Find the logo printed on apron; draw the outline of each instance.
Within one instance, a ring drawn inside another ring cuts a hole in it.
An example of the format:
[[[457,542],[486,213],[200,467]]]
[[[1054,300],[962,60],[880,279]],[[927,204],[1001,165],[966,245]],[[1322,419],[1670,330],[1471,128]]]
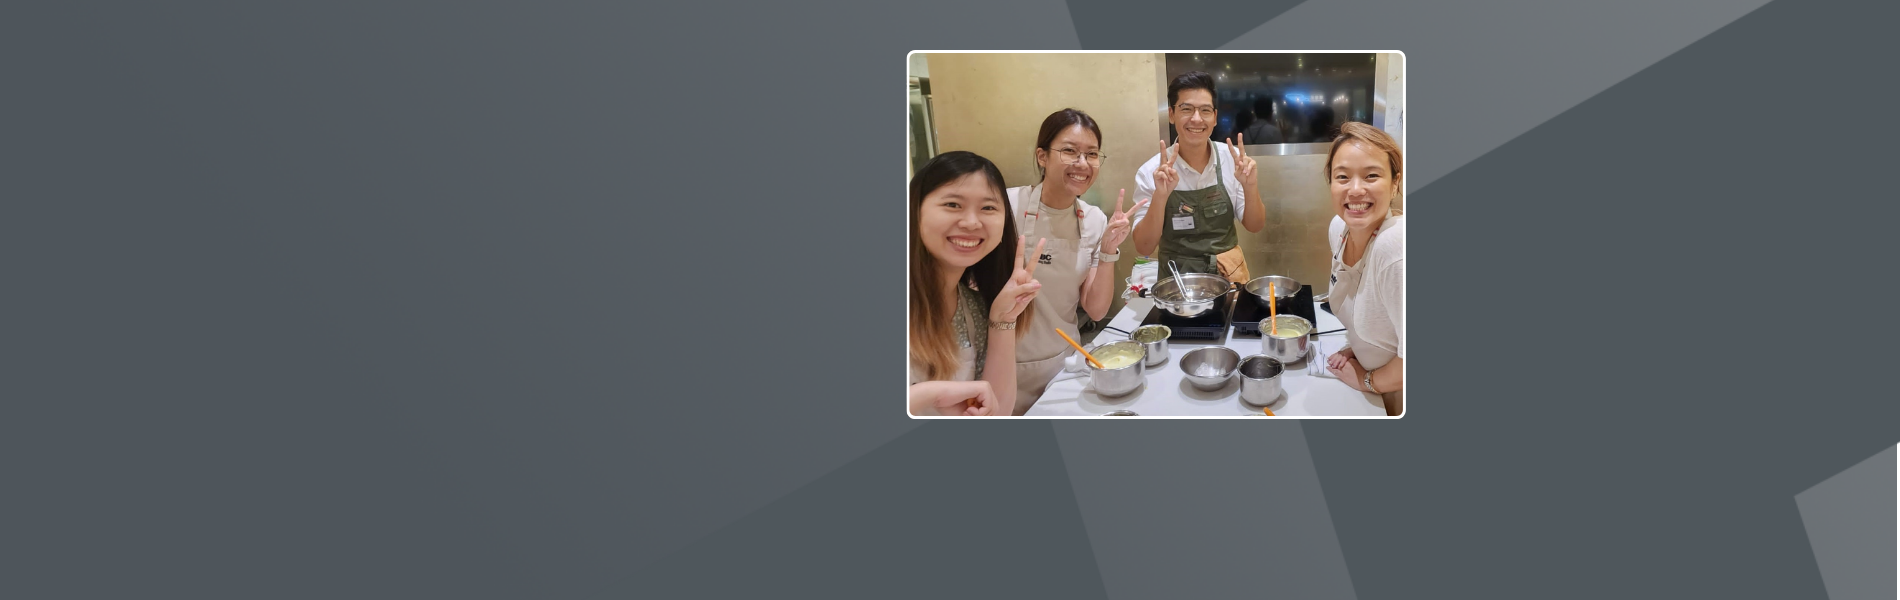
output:
[[[1065,239],[1056,237],[1049,219],[1043,218],[1039,186],[1033,186],[1017,198],[1027,207],[1022,213],[1018,228],[1033,242],[1039,238],[1045,240],[1044,253],[1036,259],[1040,265],[1049,265],[1037,269],[1032,277],[1043,285],[1031,307],[1035,318],[1017,344],[1017,372],[1018,398],[1015,408],[1017,415],[1025,412],[1046,389],[1048,382],[1060,373],[1066,357],[1074,352],[1055,330],[1060,330],[1079,340],[1076,311],[1080,301],[1080,288],[1087,275],[1093,252],[1081,252],[1087,219],[1080,198],[1075,200],[1074,210],[1077,220],[1077,238]]]

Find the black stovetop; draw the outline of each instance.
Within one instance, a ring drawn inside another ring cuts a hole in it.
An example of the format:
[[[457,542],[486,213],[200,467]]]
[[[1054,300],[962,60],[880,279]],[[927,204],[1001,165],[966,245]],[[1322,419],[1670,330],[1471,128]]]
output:
[[[1214,308],[1194,317],[1182,317],[1169,312],[1159,306],[1155,306],[1140,324],[1145,325],[1159,324],[1169,327],[1172,333],[1169,339],[1188,339],[1221,340],[1225,335],[1236,304],[1237,294],[1229,293],[1221,296],[1216,299]]]
[[[1245,337],[1260,337],[1260,321],[1267,318],[1269,311],[1268,307],[1260,303],[1258,296],[1242,289],[1239,293],[1231,318],[1235,335]],[[1296,315],[1306,319],[1316,327],[1318,326],[1313,300],[1312,285],[1302,285],[1300,291],[1290,299],[1281,301],[1276,308],[1283,314]]]

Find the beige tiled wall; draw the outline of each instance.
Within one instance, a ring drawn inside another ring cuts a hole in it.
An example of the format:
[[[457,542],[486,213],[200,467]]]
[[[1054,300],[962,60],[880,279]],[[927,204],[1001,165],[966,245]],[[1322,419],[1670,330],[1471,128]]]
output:
[[[1250,233],[1243,228],[1239,230],[1240,245],[1247,260],[1250,276],[1284,275],[1313,286],[1315,295],[1328,290],[1330,252],[1326,237],[1327,227],[1333,215],[1327,181],[1324,173],[1325,155],[1293,155],[1289,156],[1257,156],[1259,184],[1266,212],[1266,222],[1260,233]]]
[[[940,151],[970,150],[996,161],[1011,186],[1031,184],[1035,178],[1032,148],[1039,123],[1050,113],[1065,107],[1079,108],[1095,117],[1105,133],[1107,160],[1095,185],[1083,199],[1107,211],[1113,208],[1118,188],[1133,189],[1134,170],[1154,154],[1163,121],[1164,88],[1157,73],[1160,54],[936,54],[926,56],[932,85],[935,126]],[[1240,243],[1252,276],[1285,275],[1314,286],[1316,294],[1326,292],[1331,256],[1325,233],[1333,213],[1324,167],[1326,155],[1255,156],[1268,219],[1259,234],[1240,230]],[[1133,240],[1125,242],[1116,280],[1125,279],[1134,262]],[[1403,105],[1403,80],[1392,74],[1397,90],[1388,114],[1399,118]]]
[[[1057,110],[1074,107],[1091,115],[1103,131],[1105,160],[1096,182],[1083,199],[1107,212],[1114,209],[1118,189],[1126,188],[1132,202],[1135,169],[1155,153],[1161,119],[1162,90],[1156,86],[1157,54],[959,54],[932,53],[927,56],[933,96],[934,119],[939,151],[969,150],[996,162],[1010,186],[1029,185],[1037,181],[1033,158],[1034,140],[1043,119]],[[1124,243],[1121,263],[1117,267],[1117,282],[1126,278],[1134,262],[1133,239]],[[1110,314],[1121,308],[1118,296]]]

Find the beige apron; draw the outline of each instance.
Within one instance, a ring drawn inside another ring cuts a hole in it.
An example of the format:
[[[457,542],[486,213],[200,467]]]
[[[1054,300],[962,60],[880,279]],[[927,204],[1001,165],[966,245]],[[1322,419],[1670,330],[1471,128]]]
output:
[[[1343,233],[1339,248],[1332,258],[1330,287],[1327,296],[1335,315],[1345,327],[1348,346],[1354,350],[1355,357],[1366,370],[1371,371],[1382,367],[1396,357],[1396,353],[1384,350],[1360,339],[1353,325],[1353,315],[1356,307],[1357,293],[1362,281],[1366,261],[1371,254],[1371,246],[1379,241],[1376,232],[1356,265],[1346,266],[1343,259],[1346,246],[1345,237],[1349,235],[1349,231]],[[1403,400],[1403,390],[1381,393],[1383,401],[1390,407]],[[1389,216],[1387,223],[1382,223],[1381,230],[1385,228],[1393,217]]]
[[[1058,329],[1080,342],[1076,319],[1081,288],[1093,258],[1093,250],[1080,248],[1085,221],[1081,198],[1076,199],[1073,207],[1077,220],[1077,239],[1058,239],[1045,218],[1038,185],[1032,187],[1019,198],[1019,205],[1027,208],[1017,210],[1018,229],[1026,235],[1032,252],[1038,238],[1047,240],[1032,277],[1043,285],[1031,305],[1034,316],[1027,332],[1017,341],[1017,397],[1014,413],[1021,416],[1039,398],[1053,378],[1062,371],[1065,358],[1075,351],[1058,333]]]

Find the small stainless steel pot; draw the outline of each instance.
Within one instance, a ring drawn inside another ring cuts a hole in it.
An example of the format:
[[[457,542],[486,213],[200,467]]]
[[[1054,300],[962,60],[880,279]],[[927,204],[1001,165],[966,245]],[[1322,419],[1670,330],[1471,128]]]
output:
[[[1279,303],[1283,304],[1292,300],[1302,288],[1301,284],[1296,280],[1287,276],[1269,275],[1253,279],[1244,286],[1246,290],[1253,295],[1262,307],[1270,307],[1268,295],[1270,282],[1273,285],[1273,291]]]
[[[1110,397],[1126,395],[1140,387],[1143,382],[1145,373],[1145,360],[1142,345],[1131,340],[1125,340],[1103,344],[1090,351],[1093,356],[1106,365],[1120,358],[1132,357],[1128,364],[1115,368],[1098,368],[1084,360],[1087,366],[1091,384],[1098,395]]]
[[[1282,314],[1269,319],[1264,319],[1259,323],[1260,328],[1263,354],[1285,363],[1297,362],[1305,356],[1308,350],[1309,336],[1314,330],[1311,322],[1302,317],[1294,315]],[[1277,320],[1280,336],[1273,335],[1273,324]]]
[[[1279,398],[1282,393],[1281,376],[1284,370],[1283,363],[1271,357],[1263,355],[1253,355],[1242,361],[1238,370],[1241,382],[1240,399],[1250,405],[1263,406],[1270,404]]]
[[[1145,365],[1149,367],[1164,365],[1170,357],[1168,342],[1172,332],[1169,327],[1157,324],[1138,327],[1129,338],[1141,344],[1146,354]]]

